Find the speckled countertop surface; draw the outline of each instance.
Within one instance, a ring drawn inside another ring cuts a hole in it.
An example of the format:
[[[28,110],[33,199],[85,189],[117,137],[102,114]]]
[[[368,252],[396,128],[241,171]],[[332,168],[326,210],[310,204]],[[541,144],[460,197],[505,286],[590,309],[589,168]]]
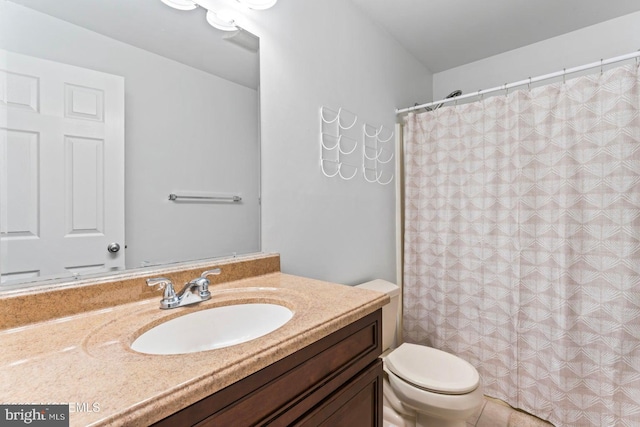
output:
[[[388,300],[387,296],[376,292],[278,273],[211,285],[212,299],[201,304],[169,310],[159,310],[159,296],[149,299],[0,331],[0,403],[71,403],[70,426],[100,425],[147,426],[261,369],[382,307]],[[231,347],[184,355],[146,355],[132,351],[129,347],[135,338],[151,327],[167,319],[211,307],[249,302],[269,302],[286,306],[295,313],[291,321],[268,335]]]

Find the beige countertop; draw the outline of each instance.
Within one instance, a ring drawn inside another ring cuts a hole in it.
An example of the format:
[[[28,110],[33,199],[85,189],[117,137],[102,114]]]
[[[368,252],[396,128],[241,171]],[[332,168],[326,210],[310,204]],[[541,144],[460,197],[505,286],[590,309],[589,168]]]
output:
[[[70,403],[70,426],[99,426],[110,425],[145,426],[157,421],[275,362],[382,307],[388,300],[387,296],[376,292],[279,273],[265,275],[211,285],[212,299],[196,305],[169,310],[159,310],[160,292],[156,297],[0,331],[0,403],[24,403],[37,404]],[[198,310],[224,305],[248,302],[269,302],[286,306],[294,312],[293,318],[283,326],[270,334],[235,346],[185,355],[147,355],[132,351],[129,346],[137,336],[162,321]]]

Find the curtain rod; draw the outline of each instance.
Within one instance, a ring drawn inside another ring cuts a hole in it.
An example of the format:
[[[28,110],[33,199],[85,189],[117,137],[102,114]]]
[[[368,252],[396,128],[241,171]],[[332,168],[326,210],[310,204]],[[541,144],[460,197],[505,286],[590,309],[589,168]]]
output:
[[[506,90],[514,87],[532,84],[533,83],[557,77],[564,76],[568,74],[586,70],[626,60],[640,57],[640,50],[635,52],[595,62],[588,64],[567,69],[539,76],[522,80],[483,90],[451,98],[447,98],[411,107],[400,109],[396,109],[396,114],[401,114],[409,112],[439,104],[453,102],[468,98],[480,96],[489,93]]]

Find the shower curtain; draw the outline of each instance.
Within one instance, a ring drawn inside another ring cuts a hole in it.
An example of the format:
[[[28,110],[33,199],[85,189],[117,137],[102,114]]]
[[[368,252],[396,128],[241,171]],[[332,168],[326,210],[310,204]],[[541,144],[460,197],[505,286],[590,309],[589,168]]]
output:
[[[429,345],[460,356],[478,368],[487,395],[496,397],[560,426],[640,426],[640,83],[637,65],[630,65],[595,74],[425,113],[408,115],[405,125],[405,204],[404,341]]]

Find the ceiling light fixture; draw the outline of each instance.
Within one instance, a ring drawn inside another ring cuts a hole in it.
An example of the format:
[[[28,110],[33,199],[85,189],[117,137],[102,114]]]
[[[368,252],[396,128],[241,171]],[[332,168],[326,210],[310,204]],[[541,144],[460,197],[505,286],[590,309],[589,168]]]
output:
[[[231,7],[227,6],[230,1],[216,0],[160,0],[166,5],[179,10],[193,10],[199,6],[207,10],[206,17],[207,22],[212,26],[223,31],[235,31],[239,29],[237,24],[238,12]],[[260,10],[264,10],[272,7],[276,4],[277,0],[235,0],[239,3],[251,9]]]

